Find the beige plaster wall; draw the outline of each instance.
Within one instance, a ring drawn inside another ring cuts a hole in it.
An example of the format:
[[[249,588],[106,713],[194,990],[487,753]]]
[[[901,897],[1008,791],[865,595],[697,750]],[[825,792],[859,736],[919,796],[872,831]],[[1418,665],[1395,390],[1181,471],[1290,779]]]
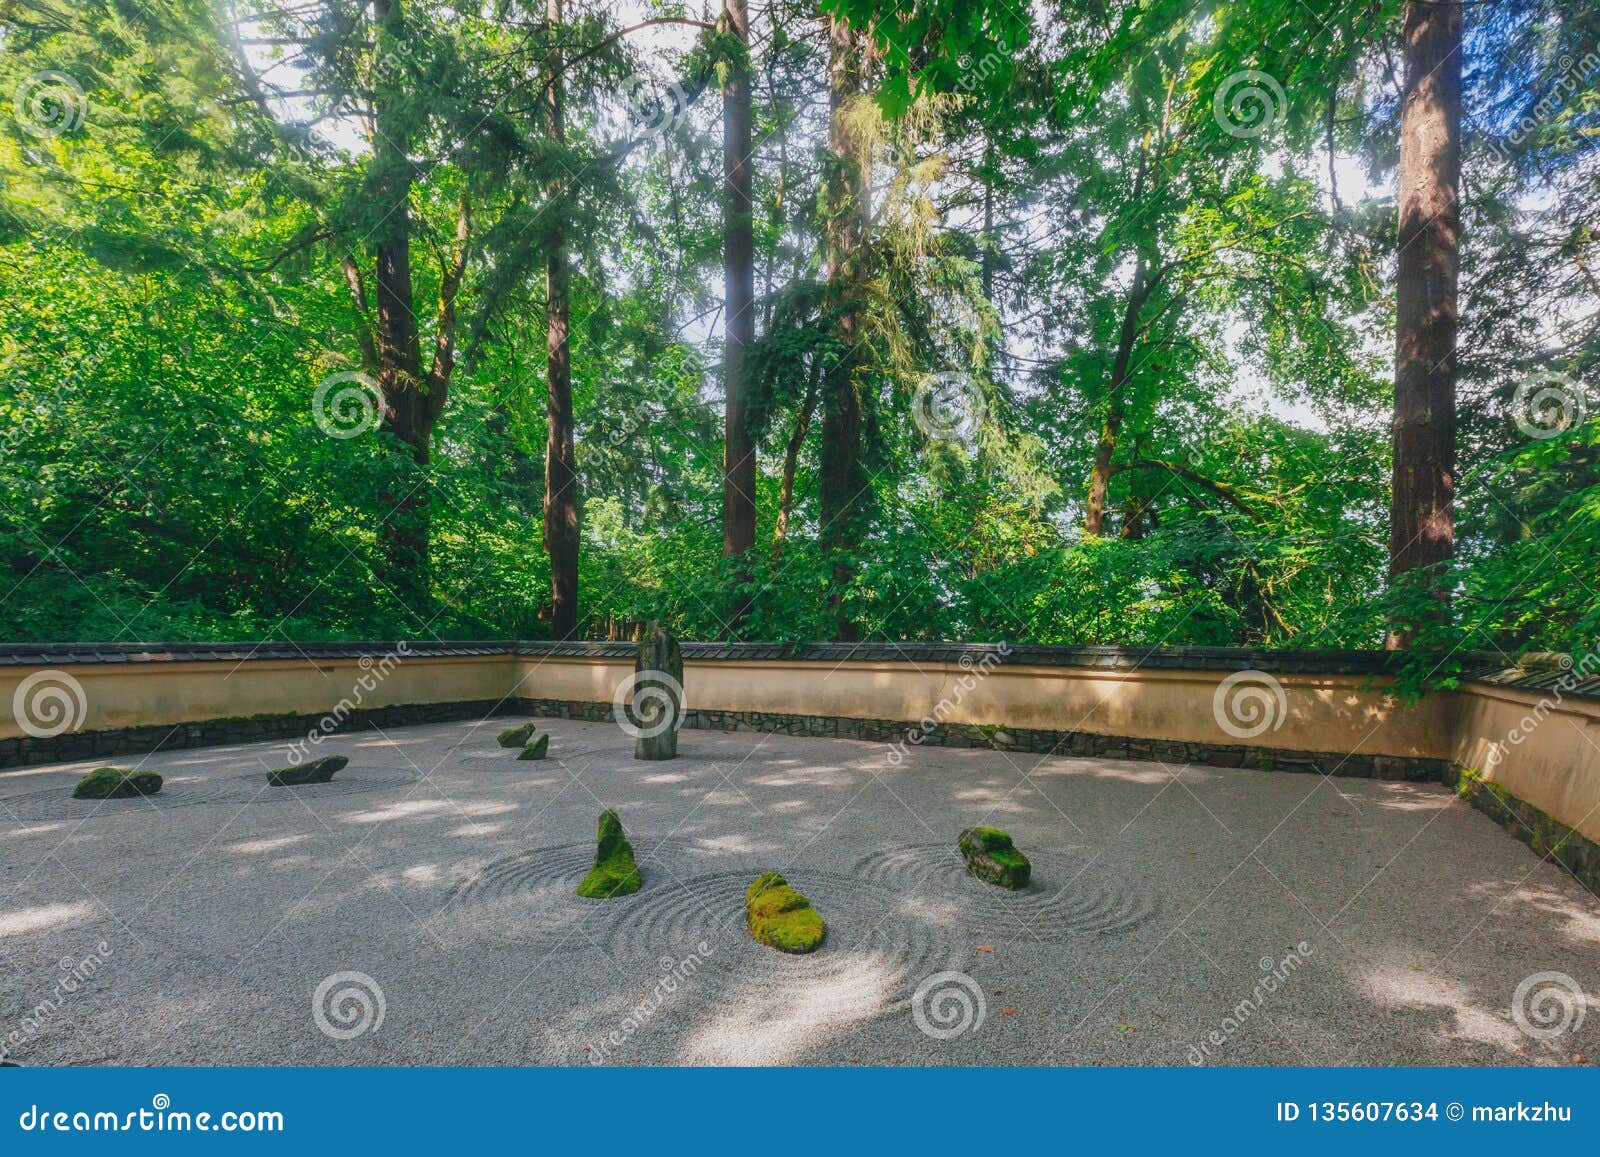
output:
[[[1600,843],[1600,703],[1568,699],[1554,692],[1543,695],[1485,684],[1471,684],[1458,694],[1458,718],[1451,758],[1525,802],[1533,805],[1590,839]]]
[[[359,659],[252,660],[236,665],[225,661],[71,664],[56,668],[0,668],[0,739],[24,735],[15,714],[17,689],[35,671],[68,675],[81,691],[54,675],[33,684],[31,698],[54,690],[76,715],[81,705],[82,724],[72,730],[91,731],[257,715],[312,714],[327,711],[347,699],[352,707],[365,708],[417,703],[499,699],[511,684],[513,656],[401,657],[387,670],[381,658],[364,667]]]
[[[1223,673],[1161,670],[1122,671],[1005,665],[990,669],[949,664],[720,661],[686,665],[687,706],[698,709],[1009,726],[1212,744],[1247,744],[1288,750],[1452,759],[1594,840],[1600,841],[1600,704],[1480,684],[1405,706],[1357,676],[1275,675],[1282,696],[1275,725],[1247,738],[1224,731],[1214,707]],[[92,731],[256,715],[322,713],[345,701],[352,707],[521,698],[609,702],[632,669],[631,661],[504,656],[402,657],[387,670],[381,661],[330,659],[74,664],[58,668],[0,668],[0,739],[25,734],[12,713],[18,687],[36,672],[59,671],[69,675],[82,695],[53,676],[33,688],[59,684],[80,720],[75,730]]]

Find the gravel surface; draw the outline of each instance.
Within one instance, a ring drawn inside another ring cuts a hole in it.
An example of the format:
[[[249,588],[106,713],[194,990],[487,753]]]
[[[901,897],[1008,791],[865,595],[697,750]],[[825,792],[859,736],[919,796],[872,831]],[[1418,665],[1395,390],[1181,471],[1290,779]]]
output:
[[[1439,786],[952,749],[912,749],[897,767],[881,743],[683,731],[676,762],[635,763],[630,739],[610,724],[540,719],[553,738],[547,762],[520,762],[494,738],[513,718],[334,736],[317,752],[351,757],[331,785],[271,789],[264,773],[287,762],[283,741],[125,758],[168,777],[159,798],[92,802],[67,798],[88,763],[0,772],[0,1051],[21,1064],[1573,1064],[1600,1060],[1600,901]],[[812,956],[790,957],[752,943],[743,929],[743,890],[763,870],[781,870],[828,921],[826,944]],[[641,893],[605,902],[577,898],[602,807],[618,809],[646,878]],[[1005,828],[1034,863],[1030,889],[1010,894],[964,875],[955,835],[976,822]]]

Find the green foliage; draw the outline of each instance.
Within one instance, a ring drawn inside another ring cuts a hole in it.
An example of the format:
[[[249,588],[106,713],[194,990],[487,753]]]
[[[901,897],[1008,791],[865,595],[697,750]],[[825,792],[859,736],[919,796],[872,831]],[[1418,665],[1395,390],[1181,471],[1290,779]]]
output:
[[[747,60],[727,32],[695,32],[683,52],[646,47],[601,5],[574,1],[560,30],[505,10],[464,13],[421,0],[383,30],[343,0],[256,13],[245,52],[225,9],[191,0],[8,4],[0,92],[55,95],[0,130],[0,602],[5,641],[540,637],[549,633],[550,565],[541,541],[546,433],[545,259],[558,239],[573,258],[571,355],[582,510],[579,592],[583,634],[622,637],[652,618],[686,638],[832,638],[842,609],[867,638],[1330,647],[1378,645],[1396,627],[1413,639],[1407,694],[1457,678],[1478,651],[1591,649],[1600,637],[1600,426],[1592,416],[1548,438],[1525,435],[1508,416],[1528,375],[1559,373],[1592,402],[1599,348],[1592,84],[1522,126],[1600,36],[1592,5],[1550,0],[1489,7],[1469,21],[1469,150],[1458,538],[1449,605],[1386,574],[1395,114],[1386,72],[1399,27],[1399,3],[1305,7],[1280,0],[1111,0],[1044,5],[828,0],[820,8],[871,32],[878,100],[849,114],[871,190],[858,308],[846,326],[821,250],[827,129],[815,103],[828,58],[816,6],[774,5]],[[472,206],[453,377],[425,465],[383,429],[331,438],[314,421],[313,397],[330,374],[370,370],[343,258],[370,270],[374,239],[393,218],[384,164],[406,167],[418,346],[431,353],[459,206]],[[715,84],[747,67],[755,93],[754,219],[760,340],[752,353],[752,425],[759,444],[756,548],[736,561],[721,555],[721,140]],[[864,471],[849,541],[825,549],[818,499],[818,382],[849,358],[862,399]],[[394,588],[381,541],[397,491],[425,493],[432,529],[427,600]],[[1266,74],[1282,92],[1259,134],[1230,125],[1218,93],[1237,74]],[[651,73],[695,100],[646,132],[623,108],[628,77]],[[973,419],[953,436],[918,419],[931,380],[952,376]],[[566,135],[551,135],[540,71],[555,38],[570,57]],[[365,114],[381,93],[408,139],[402,160],[373,154]],[[1088,480],[1101,444],[1109,444],[1104,527],[1084,533]],[[1337,191],[1327,181],[1330,141],[1343,162]],[[262,100],[262,82],[309,95]]]

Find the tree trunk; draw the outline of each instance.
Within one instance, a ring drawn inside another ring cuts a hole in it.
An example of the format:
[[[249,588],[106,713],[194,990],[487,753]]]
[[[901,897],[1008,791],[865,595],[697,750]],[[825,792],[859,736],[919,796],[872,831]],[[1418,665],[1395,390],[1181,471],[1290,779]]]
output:
[[[373,150],[369,178],[375,211],[382,215],[374,231],[377,380],[384,430],[404,444],[409,461],[399,460],[379,499],[385,511],[377,535],[384,581],[405,607],[426,619],[431,596],[428,569],[430,514],[427,471],[434,425],[421,372],[421,355],[414,311],[410,251],[409,199],[413,178],[409,154],[412,115],[406,108],[406,94],[395,90],[392,71],[380,70],[381,79],[373,92]],[[375,41],[379,54],[400,51],[406,42],[405,23],[399,0],[374,0]]]
[[[838,318],[839,339],[846,352],[825,372],[819,486],[820,541],[825,555],[832,557],[832,589],[829,599],[838,640],[855,641],[860,631],[844,608],[844,592],[852,580],[854,568],[846,553],[861,547],[865,528],[863,505],[865,485],[860,458],[862,418],[858,379],[858,321],[862,251],[866,212],[865,179],[848,116],[862,91],[864,80],[863,50],[858,38],[844,21],[834,18],[829,21],[829,149],[827,186],[824,191],[825,243],[831,303]]]
[[[1408,0],[1405,21],[1405,82],[1401,120],[1397,302],[1397,330],[1390,553],[1391,578],[1447,561],[1454,551],[1453,507],[1456,429],[1455,360],[1458,285],[1462,11],[1459,0]],[[1393,633],[1388,646],[1402,647],[1408,639]],[[1436,588],[1441,601],[1449,597],[1442,583]]]
[[[1090,478],[1086,503],[1084,533],[1086,537],[1099,537],[1103,535],[1109,485],[1113,471],[1113,457],[1125,417],[1125,389],[1130,373],[1132,356],[1139,328],[1140,315],[1153,287],[1150,261],[1142,254],[1138,263],[1119,331],[1118,344],[1110,376],[1108,406],[1096,448],[1096,455]]]
[[[792,432],[787,444],[782,470],[779,501],[774,538],[774,550],[778,549],[787,536],[793,499],[794,484],[798,466],[798,459],[811,426],[818,398],[820,377],[820,360],[816,359],[810,372],[806,392]]]
[[[569,337],[569,266],[562,207],[551,203],[546,262],[547,354],[547,435],[544,510],[544,537],[551,568],[553,636],[557,639],[571,639],[577,632],[577,592],[579,541],[578,479],[575,467],[574,428]],[[545,97],[550,139],[558,145],[564,141],[562,55],[560,48],[552,48]],[[547,17],[553,41],[559,42],[562,19],[562,0],[547,0]],[[560,197],[560,182],[554,181],[548,191],[551,198]]]
[[[747,352],[755,339],[754,284],[754,255],[752,227],[752,102],[748,64],[749,20],[746,0],[724,0],[721,25],[741,43],[741,59],[731,65],[724,89],[724,221],[725,331],[724,354],[725,434],[723,493],[723,551],[728,557],[743,554],[755,543],[757,462],[748,426]]]

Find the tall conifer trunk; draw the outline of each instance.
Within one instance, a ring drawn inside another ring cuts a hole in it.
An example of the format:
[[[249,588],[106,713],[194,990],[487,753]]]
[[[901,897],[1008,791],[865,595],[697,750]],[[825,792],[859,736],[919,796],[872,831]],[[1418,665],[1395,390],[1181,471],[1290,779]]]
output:
[[[1459,0],[1408,0],[1405,21],[1405,78],[1401,125],[1397,294],[1397,330],[1390,553],[1391,577],[1449,560],[1454,546],[1453,512],[1456,427],[1456,347],[1458,307],[1462,9]],[[1397,633],[1389,638],[1390,648],[1403,646],[1408,639]],[[1441,585],[1436,592],[1445,600],[1449,594]]]

